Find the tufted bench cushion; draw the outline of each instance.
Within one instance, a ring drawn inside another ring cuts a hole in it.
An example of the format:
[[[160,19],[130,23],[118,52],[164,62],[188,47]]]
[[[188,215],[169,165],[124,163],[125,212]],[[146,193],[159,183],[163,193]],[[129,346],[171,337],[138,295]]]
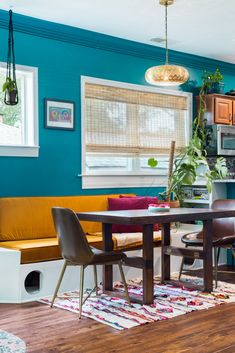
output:
[[[114,250],[126,250],[124,251],[132,250],[137,248],[141,248],[143,243],[142,239],[143,237],[142,233],[138,232],[139,233],[114,233],[112,237]],[[160,246],[161,244],[161,231],[155,231],[154,234],[154,245],[156,246]],[[102,237],[102,234],[99,232],[96,233],[90,233],[89,236],[91,237],[95,236],[94,237],[98,236]]]

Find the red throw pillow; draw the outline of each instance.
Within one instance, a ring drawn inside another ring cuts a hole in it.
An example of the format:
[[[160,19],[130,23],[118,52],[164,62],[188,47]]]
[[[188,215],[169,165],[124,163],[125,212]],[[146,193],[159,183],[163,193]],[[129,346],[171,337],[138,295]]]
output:
[[[143,200],[144,203],[145,201],[148,205],[150,204],[154,204],[159,203],[158,198],[159,197],[153,196],[133,196],[119,195],[119,198],[123,198],[128,199],[126,198],[134,199],[132,198],[136,199]],[[147,208],[149,207],[144,207],[144,209]]]
[[[143,209],[147,209],[149,204],[153,203],[157,203],[158,201],[157,197],[121,197],[119,198],[108,198],[108,210],[112,211],[117,210],[130,210]],[[137,225],[131,225],[113,224],[112,229],[113,233],[126,233],[143,232],[143,226]],[[158,224],[154,224],[154,231],[158,231]]]

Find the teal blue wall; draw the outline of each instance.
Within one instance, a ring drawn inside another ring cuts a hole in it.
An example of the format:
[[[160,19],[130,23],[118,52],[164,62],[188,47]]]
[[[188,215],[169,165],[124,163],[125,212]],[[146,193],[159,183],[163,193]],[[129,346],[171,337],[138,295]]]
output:
[[[117,192],[127,192],[146,193],[146,189],[117,189],[81,190],[81,178],[77,176],[81,171],[81,135],[80,76],[83,75],[138,84],[145,84],[144,75],[146,68],[164,62],[164,50],[150,46],[103,35],[96,33],[56,24],[19,15],[14,15],[16,63],[20,64],[38,67],[39,89],[39,131],[40,153],[39,158],[0,157],[0,196],[66,195]],[[45,97],[76,101],[76,131],[64,131],[44,129],[44,112],[43,101]],[[228,64],[204,58],[171,51],[170,56],[172,63],[181,64],[189,68],[190,78],[194,84],[200,83],[201,70],[206,69],[213,70],[218,66],[225,75],[226,90],[235,88],[235,65]],[[6,61],[7,45],[7,13],[0,10],[0,61]],[[152,189],[152,194],[160,190]],[[192,89],[188,86],[183,89],[190,90]]]

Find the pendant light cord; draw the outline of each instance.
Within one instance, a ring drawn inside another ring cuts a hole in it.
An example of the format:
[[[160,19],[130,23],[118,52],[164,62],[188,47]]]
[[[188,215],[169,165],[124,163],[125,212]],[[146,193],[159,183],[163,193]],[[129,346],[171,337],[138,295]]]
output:
[[[165,33],[166,49],[166,65],[168,65],[168,6],[166,3],[165,8]]]

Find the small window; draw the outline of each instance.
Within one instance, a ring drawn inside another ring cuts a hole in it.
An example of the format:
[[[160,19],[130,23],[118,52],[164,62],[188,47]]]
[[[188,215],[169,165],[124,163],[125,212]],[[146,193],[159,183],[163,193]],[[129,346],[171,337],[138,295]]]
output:
[[[153,176],[166,177],[168,169],[168,158],[172,139],[176,142],[176,153],[181,151],[189,142],[191,130],[191,104],[192,98],[191,94],[179,91],[173,91],[145,86],[128,84],[86,77],[82,78],[82,94],[83,142],[83,163],[82,167],[83,187],[86,188],[86,180],[89,180],[88,184],[92,188],[92,176],[94,183],[94,187],[99,187],[99,176],[103,176],[102,187],[105,179],[108,183],[107,187],[144,186],[142,182],[145,178],[145,184],[150,185]],[[158,168],[154,169],[148,167],[148,159],[152,157],[158,158]],[[118,175],[120,183],[116,183]]]
[[[38,157],[38,110],[37,81],[37,68],[35,68],[24,66],[16,66],[17,85],[19,94],[19,101],[17,105],[11,106],[4,104],[4,92],[1,90],[6,78],[6,67],[5,63],[0,63],[0,156],[19,156]]]

